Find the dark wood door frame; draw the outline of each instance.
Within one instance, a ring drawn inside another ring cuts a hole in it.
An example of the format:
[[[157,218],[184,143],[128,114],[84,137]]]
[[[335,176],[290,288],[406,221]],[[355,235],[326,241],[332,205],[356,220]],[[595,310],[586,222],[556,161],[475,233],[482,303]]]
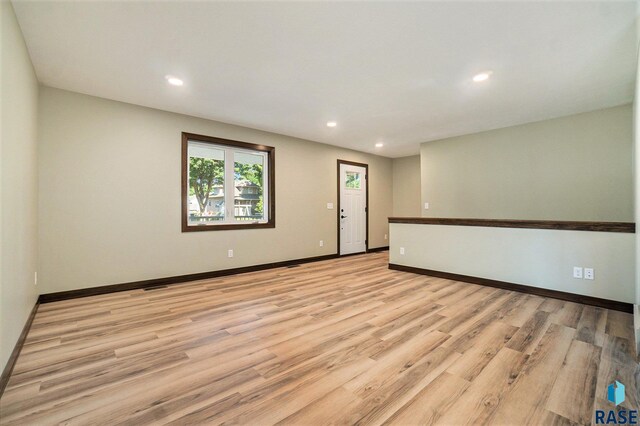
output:
[[[366,225],[365,227],[366,231],[365,236],[365,253],[368,252],[369,218],[369,187],[368,168],[368,164],[338,159],[337,162],[337,208],[336,212],[337,226],[337,254],[341,257],[340,248],[340,223],[341,207],[340,203],[341,199],[340,170],[340,165],[343,164],[356,166],[365,168],[366,189],[365,218]]]

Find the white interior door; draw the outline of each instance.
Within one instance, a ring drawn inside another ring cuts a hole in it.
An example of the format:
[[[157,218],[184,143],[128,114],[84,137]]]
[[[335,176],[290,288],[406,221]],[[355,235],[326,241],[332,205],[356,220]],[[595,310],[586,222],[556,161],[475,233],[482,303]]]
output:
[[[340,209],[339,213],[340,231],[340,255],[363,252],[366,252],[366,229],[367,223],[366,219],[367,215],[366,209],[367,203],[367,198],[366,167],[340,163]]]

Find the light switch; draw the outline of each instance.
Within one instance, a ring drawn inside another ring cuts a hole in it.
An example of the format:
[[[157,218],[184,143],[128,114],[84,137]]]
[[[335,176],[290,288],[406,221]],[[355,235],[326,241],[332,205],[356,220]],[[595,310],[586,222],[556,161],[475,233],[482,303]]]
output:
[[[333,203],[327,203],[327,209],[333,209],[334,207]]]

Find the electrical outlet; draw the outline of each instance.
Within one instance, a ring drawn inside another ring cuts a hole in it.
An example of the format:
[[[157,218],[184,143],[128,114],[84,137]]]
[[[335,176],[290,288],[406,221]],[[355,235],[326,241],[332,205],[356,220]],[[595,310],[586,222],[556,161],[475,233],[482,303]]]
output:
[[[319,246],[322,247],[324,246],[324,244],[323,240],[320,240],[319,242]]]
[[[579,279],[583,278],[583,268],[581,267],[574,267],[573,270],[573,278],[575,278]]]
[[[429,204],[430,203],[426,202],[424,204],[424,209],[427,210],[429,209]]]
[[[384,239],[387,240],[388,239],[388,235],[386,234],[384,234]]]
[[[400,247],[400,255],[404,255],[405,253],[405,249],[404,247]]]
[[[234,253],[232,249],[229,249],[228,252],[228,256],[229,258],[233,258],[234,257]]]
[[[594,280],[594,269],[592,268],[584,268],[584,279],[590,280]]]
[[[38,277],[37,272],[38,271],[34,272],[34,285],[37,286],[38,282]]]

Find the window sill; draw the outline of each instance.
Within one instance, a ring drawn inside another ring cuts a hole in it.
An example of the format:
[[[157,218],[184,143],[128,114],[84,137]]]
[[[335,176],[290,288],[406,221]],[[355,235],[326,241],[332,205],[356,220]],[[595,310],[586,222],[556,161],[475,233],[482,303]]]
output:
[[[237,230],[246,229],[254,229],[275,228],[275,220],[272,220],[268,222],[258,223],[248,223],[230,224],[208,225],[183,225],[182,232],[189,232],[212,231]]]

